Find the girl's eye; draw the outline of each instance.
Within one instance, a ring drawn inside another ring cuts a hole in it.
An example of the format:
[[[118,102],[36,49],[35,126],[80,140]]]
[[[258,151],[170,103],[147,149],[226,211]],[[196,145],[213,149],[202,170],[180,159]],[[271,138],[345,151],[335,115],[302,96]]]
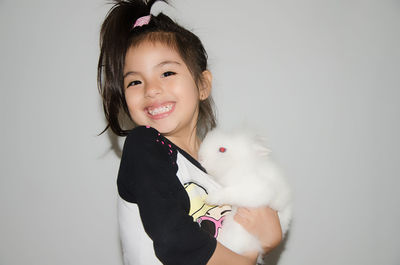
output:
[[[168,72],[164,72],[162,75],[163,77],[167,77],[173,75],[177,74],[176,73],[171,71],[166,71]]]
[[[131,82],[130,82],[127,87],[134,86],[142,83],[140,82],[142,81],[136,80]]]

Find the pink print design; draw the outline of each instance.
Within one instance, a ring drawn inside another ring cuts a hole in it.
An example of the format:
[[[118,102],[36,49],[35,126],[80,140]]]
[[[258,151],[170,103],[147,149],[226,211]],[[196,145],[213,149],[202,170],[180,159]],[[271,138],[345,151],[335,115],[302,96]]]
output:
[[[218,220],[215,219],[215,218],[207,216],[202,216],[196,219],[197,223],[201,226],[202,222],[209,222],[213,224],[215,228],[214,238],[217,238],[218,236],[219,230],[222,226],[222,224],[225,218],[225,216],[223,216]]]
[[[154,140],[158,143],[162,142],[160,143],[163,145],[168,145],[169,149],[168,155],[172,155],[173,154],[172,145],[170,144],[167,143],[169,142],[164,142],[164,140],[157,138]],[[158,133],[158,137],[162,136],[160,135],[162,134]],[[146,128],[150,128],[150,126],[145,126]],[[172,161],[172,164],[175,165],[175,162]]]

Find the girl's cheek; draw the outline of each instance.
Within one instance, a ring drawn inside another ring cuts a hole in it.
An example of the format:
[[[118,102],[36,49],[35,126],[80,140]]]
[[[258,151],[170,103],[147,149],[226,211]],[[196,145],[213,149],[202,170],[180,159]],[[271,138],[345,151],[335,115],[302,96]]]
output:
[[[125,96],[127,103],[129,102],[133,102],[138,101],[138,93],[133,89],[128,89],[126,90],[125,91]]]
[[[125,100],[128,108],[131,113],[133,110],[133,106],[137,105],[135,104],[131,95],[128,94],[130,93],[125,93]]]

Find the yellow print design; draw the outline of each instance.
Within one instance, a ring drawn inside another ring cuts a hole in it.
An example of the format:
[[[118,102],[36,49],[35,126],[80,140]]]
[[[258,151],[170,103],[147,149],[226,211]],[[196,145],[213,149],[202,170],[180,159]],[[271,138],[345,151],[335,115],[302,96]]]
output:
[[[190,201],[190,210],[189,215],[192,216],[193,220],[199,224],[201,228],[207,231],[216,238],[218,238],[219,231],[222,227],[225,216],[231,211],[231,206],[227,205],[217,206],[205,204],[205,200],[207,196],[207,190],[196,183],[190,182],[183,185],[189,197]]]

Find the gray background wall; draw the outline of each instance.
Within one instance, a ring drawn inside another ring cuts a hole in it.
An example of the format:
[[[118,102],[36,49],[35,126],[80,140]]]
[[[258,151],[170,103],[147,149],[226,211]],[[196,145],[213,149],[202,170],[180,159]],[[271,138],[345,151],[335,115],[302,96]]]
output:
[[[168,12],[201,37],[210,57],[210,68],[214,74],[214,92],[221,127],[233,127],[244,122],[259,129],[268,137],[273,154],[284,168],[295,192],[295,217],[292,229],[284,246],[270,255],[271,264],[287,265],[292,264],[393,265],[400,264],[399,244],[400,202],[398,193],[400,182],[399,136],[400,98],[400,2],[396,0],[345,0],[216,1],[174,0],[175,9]],[[0,216],[0,265],[121,264],[116,215],[116,194],[115,180],[120,160],[111,147],[113,138],[106,135],[96,136],[105,125],[96,85],[96,67],[98,52],[98,33],[101,22],[109,7],[102,0],[70,1],[22,1],[0,0],[0,115],[1,119]]]

